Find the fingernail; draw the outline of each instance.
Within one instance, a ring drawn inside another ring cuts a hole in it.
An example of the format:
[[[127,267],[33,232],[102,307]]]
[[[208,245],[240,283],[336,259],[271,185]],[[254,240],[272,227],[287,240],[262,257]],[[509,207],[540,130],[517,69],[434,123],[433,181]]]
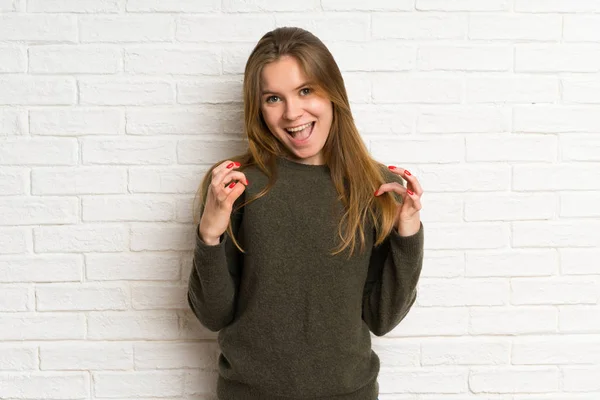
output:
[[[406,175],[411,176],[411,173],[407,170],[404,171]]]
[[[234,162],[235,166],[239,167],[240,165],[241,167],[241,163],[238,162]]]
[[[247,179],[245,183],[246,185],[247,187],[249,185],[249,181]]]
[[[378,193],[378,190],[376,190],[374,194],[376,197]]]
[[[389,169],[396,169],[396,166],[390,165],[392,166],[388,166]]]
[[[226,168],[232,168],[234,164],[235,163],[232,163],[228,164]]]
[[[234,182],[233,182],[227,187],[232,188],[234,187],[236,183]]]
[[[415,193],[411,191],[412,190],[407,189],[407,193],[410,195],[413,195]]]

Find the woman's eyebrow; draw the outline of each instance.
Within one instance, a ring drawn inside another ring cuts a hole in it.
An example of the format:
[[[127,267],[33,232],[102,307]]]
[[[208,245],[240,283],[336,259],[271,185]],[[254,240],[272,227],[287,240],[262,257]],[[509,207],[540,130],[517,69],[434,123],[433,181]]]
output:
[[[261,93],[261,96],[263,96],[267,94],[278,94],[278,93],[269,89],[263,89]],[[308,82],[305,82],[294,89],[293,89],[294,91],[299,89],[305,86],[312,84],[312,82],[310,81],[306,81]]]

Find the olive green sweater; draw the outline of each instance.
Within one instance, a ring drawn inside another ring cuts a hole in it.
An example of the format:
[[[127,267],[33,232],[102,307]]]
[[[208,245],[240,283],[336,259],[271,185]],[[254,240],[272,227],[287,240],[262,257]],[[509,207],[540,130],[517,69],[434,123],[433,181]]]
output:
[[[378,393],[379,358],[371,349],[370,331],[379,337],[390,332],[406,315],[416,299],[416,288],[422,266],[424,237],[422,224],[416,234],[404,238],[394,229],[382,245],[373,248],[375,230],[371,224],[366,231],[366,250],[362,255],[356,252],[348,262],[346,251],[333,257],[328,252],[337,246],[337,226],[343,211],[326,165],[305,165],[279,157],[277,181],[269,193],[232,214],[232,227],[246,254],[240,253],[225,232],[218,245],[207,245],[200,238],[196,229],[196,244],[188,293],[188,304],[201,323],[212,331],[219,331],[218,340],[221,352],[218,362],[217,394],[220,400],[282,400],[297,399],[376,400]],[[267,178],[254,166],[243,171],[250,183],[236,204],[266,186]],[[386,181],[402,182],[401,178],[385,168]]]

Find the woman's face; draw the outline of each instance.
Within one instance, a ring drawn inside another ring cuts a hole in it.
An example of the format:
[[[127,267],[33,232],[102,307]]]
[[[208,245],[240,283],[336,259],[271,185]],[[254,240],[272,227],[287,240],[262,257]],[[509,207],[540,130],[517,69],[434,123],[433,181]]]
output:
[[[283,56],[278,60],[264,66],[261,77],[261,109],[263,117],[269,129],[286,147],[290,152],[294,161],[305,164],[320,165],[325,164],[322,150],[330,131],[333,117],[333,108],[330,100],[315,93],[313,84],[309,82],[297,60],[290,56]]]

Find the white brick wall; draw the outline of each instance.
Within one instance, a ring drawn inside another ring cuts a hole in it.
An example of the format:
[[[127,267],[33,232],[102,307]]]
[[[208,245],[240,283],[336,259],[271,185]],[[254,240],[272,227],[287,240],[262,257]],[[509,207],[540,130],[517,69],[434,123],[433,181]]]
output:
[[[202,327],[188,309],[185,297],[193,247],[191,198],[209,164],[241,150],[241,81],[246,58],[260,36],[276,26],[299,25],[314,32],[329,45],[343,72],[358,126],[375,159],[412,170],[425,188],[423,219],[426,225],[426,259],[417,302],[403,323],[384,338],[373,338],[373,346],[382,359],[380,400],[599,400],[600,394],[600,55],[600,0],[254,0],[0,0],[0,399],[215,399],[217,336]]]

